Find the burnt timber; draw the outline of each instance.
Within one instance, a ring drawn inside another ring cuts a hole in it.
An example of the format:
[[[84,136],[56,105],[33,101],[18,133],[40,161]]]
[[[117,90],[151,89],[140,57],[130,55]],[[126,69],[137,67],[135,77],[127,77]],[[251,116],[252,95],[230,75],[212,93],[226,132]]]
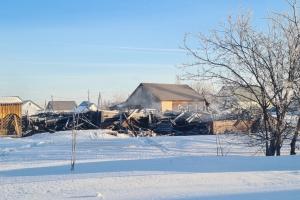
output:
[[[30,116],[23,116],[22,121],[22,128],[23,136],[29,136],[38,133],[50,132],[51,133],[75,129],[79,130],[100,129],[109,129],[121,133],[130,134],[135,137],[140,136],[144,136],[167,135],[172,136],[193,135],[216,134],[217,132],[226,131],[218,126],[226,127],[228,129],[235,129],[229,126],[241,127],[245,130],[245,127],[237,126],[237,120],[235,119],[226,121],[212,113],[204,112],[186,112],[182,111],[178,112],[169,111],[161,113],[156,113],[148,112],[142,109],[137,109],[130,112],[106,111],[91,111],[84,113],[42,113]],[[224,123],[216,123],[218,119],[222,121]],[[228,120],[228,115],[224,117]],[[239,130],[236,127],[235,130]]]

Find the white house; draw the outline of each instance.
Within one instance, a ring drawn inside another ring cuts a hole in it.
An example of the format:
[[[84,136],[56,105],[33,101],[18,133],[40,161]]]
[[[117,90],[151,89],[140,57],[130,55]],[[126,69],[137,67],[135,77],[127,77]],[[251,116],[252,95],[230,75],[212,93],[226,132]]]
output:
[[[243,87],[239,86],[233,87],[235,86],[223,86],[219,92],[218,96],[222,99],[223,103],[223,107],[228,107],[237,106],[244,109],[249,108],[257,108],[258,104],[258,99],[261,95],[260,94],[260,88],[256,86],[251,86],[251,88]]]
[[[44,111],[45,110],[38,105],[32,101],[30,100],[24,100],[22,103],[22,115],[34,115],[40,113]]]

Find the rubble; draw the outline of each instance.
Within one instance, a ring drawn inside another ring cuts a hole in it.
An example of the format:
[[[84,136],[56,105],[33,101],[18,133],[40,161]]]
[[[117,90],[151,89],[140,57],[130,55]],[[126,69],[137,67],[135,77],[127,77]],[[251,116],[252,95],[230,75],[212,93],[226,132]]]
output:
[[[222,117],[218,116],[216,112],[202,111],[195,111],[191,112],[185,111],[177,111],[155,112],[142,109],[137,109],[130,112],[106,111],[108,110],[95,111],[91,111],[84,113],[43,113],[36,115],[23,117],[22,122],[23,136],[28,136],[37,133],[49,132],[51,133],[59,131],[70,130],[74,128],[83,130],[90,129],[109,129],[121,133],[129,134],[135,137],[163,135],[173,136],[190,135],[197,135],[212,134],[211,123],[217,119],[222,119]]]

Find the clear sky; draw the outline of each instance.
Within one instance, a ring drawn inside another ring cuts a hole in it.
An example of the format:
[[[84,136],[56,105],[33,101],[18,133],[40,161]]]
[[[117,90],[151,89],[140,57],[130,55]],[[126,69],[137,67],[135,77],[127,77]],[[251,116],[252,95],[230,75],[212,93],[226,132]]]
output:
[[[175,67],[187,59],[185,52],[180,50],[178,46],[182,45],[184,32],[190,32],[196,34],[198,30],[205,31],[218,27],[218,23],[223,20],[229,12],[236,14],[240,7],[253,9],[255,21],[265,16],[268,10],[282,11],[287,5],[284,0],[105,0],[8,0],[0,2],[0,96],[18,96],[23,100],[31,100],[39,104],[51,100],[51,94],[54,100],[74,100],[78,103],[87,99],[89,89],[91,102],[97,103],[98,95],[100,91],[103,99],[109,99],[115,94],[120,93],[131,94],[140,82],[157,83],[175,83],[175,75],[185,73]]]

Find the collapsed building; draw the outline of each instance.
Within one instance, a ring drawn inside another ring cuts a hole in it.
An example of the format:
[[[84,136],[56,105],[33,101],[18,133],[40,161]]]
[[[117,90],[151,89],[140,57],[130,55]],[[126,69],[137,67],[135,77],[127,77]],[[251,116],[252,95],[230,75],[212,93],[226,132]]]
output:
[[[120,133],[130,134],[133,136],[143,136],[166,135],[174,136],[187,135],[216,134],[227,130],[238,131],[245,131],[250,129],[250,125],[238,119],[239,115],[234,112],[234,107],[225,108],[225,110],[219,110],[210,104],[207,100],[188,85],[176,84],[141,83],[133,92],[126,101],[115,106],[110,107],[118,110],[96,110],[96,106],[89,102],[85,102],[77,107],[75,102],[49,102],[47,111],[53,112],[46,112],[31,116],[23,116],[22,123],[23,136],[44,132],[52,132],[76,129],[110,129]],[[63,104],[73,105],[73,110],[69,106],[67,110]]]
[[[222,115],[209,111],[204,110],[198,111],[167,111],[163,112],[157,111],[149,111],[145,109],[136,109],[129,112],[110,111],[108,110],[81,112],[83,113],[42,113],[31,116],[23,116],[22,123],[23,136],[27,136],[39,133],[48,132],[53,133],[59,131],[73,130],[102,129],[109,129],[121,133],[129,134],[136,137],[139,136],[145,136],[166,135],[170,136],[193,135],[216,134],[227,130],[240,131],[244,131],[249,129],[249,126],[242,121],[235,118],[229,112],[226,114],[222,113]]]

